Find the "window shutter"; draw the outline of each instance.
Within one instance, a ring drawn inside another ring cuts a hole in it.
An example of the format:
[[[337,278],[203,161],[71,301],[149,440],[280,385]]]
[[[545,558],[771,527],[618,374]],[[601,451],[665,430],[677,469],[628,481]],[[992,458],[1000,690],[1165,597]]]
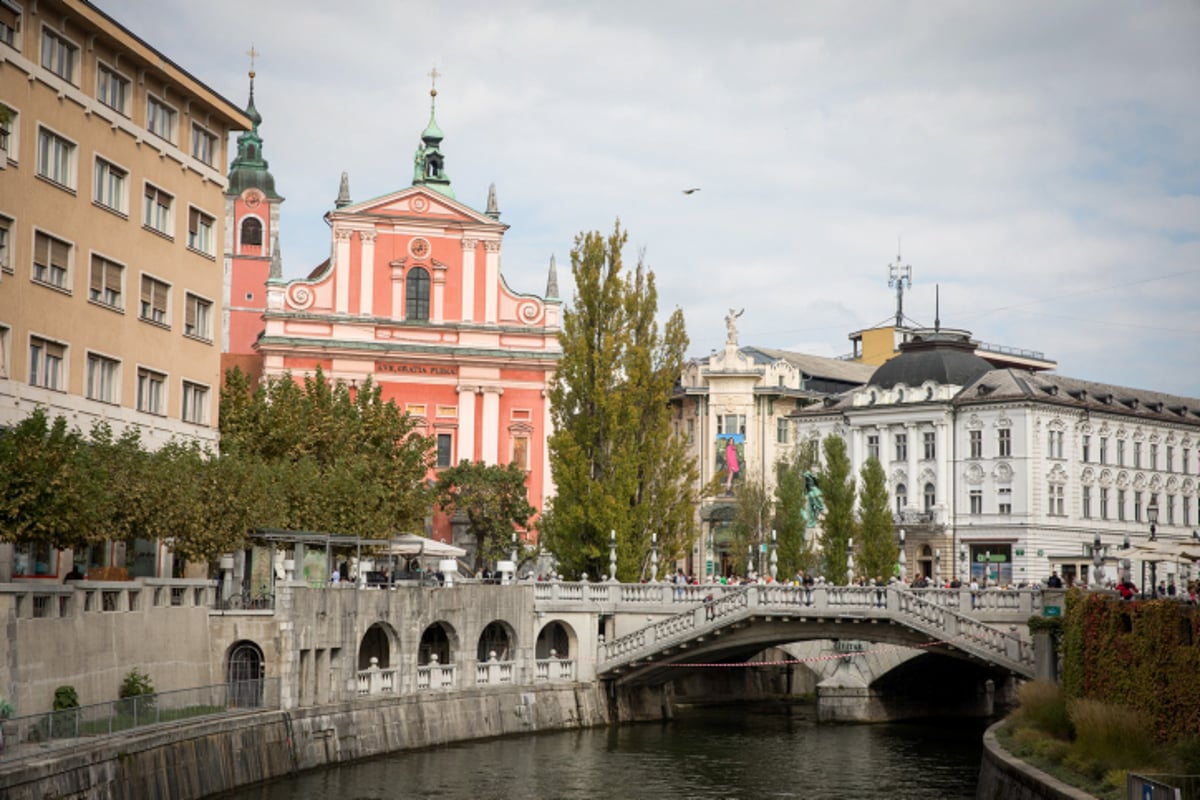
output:
[[[67,243],[60,240],[51,239],[51,264],[67,269],[70,247]]]
[[[119,290],[121,273],[121,267],[117,264],[113,262],[105,261],[104,266],[105,274],[104,283],[107,288],[114,291]]]
[[[13,9],[0,2],[0,23],[15,31],[18,26],[18,15]]]
[[[49,255],[50,241],[48,236],[39,232],[35,234],[34,263],[44,265],[48,265],[49,261]]]
[[[151,303],[153,296],[153,279],[143,276],[141,286],[141,291],[140,298],[142,303]]]
[[[200,215],[196,209],[189,209],[189,233],[193,236],[197,234],[199,225]]]
[[[62,360],[65,355],[65,346],[59,343],[46,341],[46,352],[49,357],[55,358]]]
[[[189,328],[194,330],[196,325],[197,298],[193,296],[189,295],[187,299],[185,315],[185,325]]]
[[[94,292],[100,292],[103,288],[107,265],[106,261],[98,256],[93,256],[89,278],[89,289]]]
[[[167,285],[154,280],[154,307],[165,314],[167,307],[167,294],[168,290]]]

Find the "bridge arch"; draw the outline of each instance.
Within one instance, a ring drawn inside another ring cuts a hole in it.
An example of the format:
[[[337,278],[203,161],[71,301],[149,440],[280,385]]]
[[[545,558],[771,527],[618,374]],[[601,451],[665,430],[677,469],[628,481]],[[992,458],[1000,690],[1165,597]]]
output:
[[[514,629],[506,622],[499,619],[488,624],[481,633],[478,642],[476,660],[481,663],[493,660],[500,661],[511,661],[515,659],[517,648],[517,638]]]
[[[251,640],[238,640],[231,644],[226,657],[226,681],[229,685],[229,701],[232,706],[252,708],[261,706],[263,702],[263,682],[265,675],[265,661],[261,647]]]
[[[435,661],[440,664],[451,664],[453,655],[458,651],[458,637],[453,627],[448,622],[438,621],[431,624],[423,631],[418,650],[418,666],[425,666]]]
[[[554,657],[566,659],[573,658],[578,651],[578,638],[576,632],[570,624],[560,620],[553,620],[546,623],[539,631],[535,648],[535,659],[548,659]]]
[[[391,666],[391,655],[393,651],[399,654],[399,638],[396,632],[389,624],[382,622],[376,622],[369,627],[362,637],[359,643],[357,662],[359,671],[367,669],[371,666],[371,658],[376,658],[378,668],[385,669]]]

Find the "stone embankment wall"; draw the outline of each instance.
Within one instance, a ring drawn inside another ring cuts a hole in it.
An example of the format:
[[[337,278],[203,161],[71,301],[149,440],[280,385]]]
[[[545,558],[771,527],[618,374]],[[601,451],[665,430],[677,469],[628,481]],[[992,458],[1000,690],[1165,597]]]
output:
[[[1082,790],[1070,786],[1010,755],[998,743],[995,733],[998,723],[988,728],[984,736],[984,747],[976,793],[976,800],[1095,800],[1094,796]]]
[[[601,688],[588,683],[529,688],[513,687],[351,702],[311,708],[220,717],[163,727],[137,735],[110,738],[91,747],[26,761],[7,771],[0,760],[0,795],[10,800],[42,800],[47,797],[98,800],[199,800],[241,787],[303,771],[414,748],[496,736],[597,726],[608,723],[608,703]]]

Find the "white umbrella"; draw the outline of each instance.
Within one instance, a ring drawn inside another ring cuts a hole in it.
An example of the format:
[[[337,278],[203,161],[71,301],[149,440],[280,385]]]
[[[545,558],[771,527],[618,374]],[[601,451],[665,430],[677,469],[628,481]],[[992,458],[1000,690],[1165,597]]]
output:
[[[466,550],[456,546],[410,533],[385,541],[389,546],[388,552],[393,555],[426,556],[441,558],[457,558],[466,556]]]

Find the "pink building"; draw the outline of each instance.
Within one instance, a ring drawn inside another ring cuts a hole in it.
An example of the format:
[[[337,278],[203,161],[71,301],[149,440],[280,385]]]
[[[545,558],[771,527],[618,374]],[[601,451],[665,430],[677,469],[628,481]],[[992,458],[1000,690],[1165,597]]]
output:
[[[546,443],[550,425],[547,385],[561,355],[557,340],[561,307],[552,260],[545,298],[511,291],[499,271],[505,224],[500,222],[493,186],[483,213],[457,201],[445,171],[440,129],[432,113],[415,155],[413,185],[358,204],[351,201],[345,174],[335,208],[324,217],[332,229],[332,257],[305,279],[283,280],[275,234],[279,197],[262,161],[256,180],[240,182],[241,194],[233,200],[233,229],[238,232],[230,262],[230,304],[247,310],[230,310],[229,354],[252,352],[261,357],[263,375],[304,374],[319,365],[331,379],[359,385],[369,376],[389,398],[415,418],[437,444],[436,470],[467,460],[496,464],[519,463],[528,475],[529,500],[540,512],[552,490]],[[441,540],[451,539],[450,520],[434,517],[433,532]],[[265,276],[265,311],[253,310],[251,295],[262,291]],[[254,146],[261,161],[261,141],[239,141],[239,151]],[[253,334],[240,320],[257,315],[260,320]]]

